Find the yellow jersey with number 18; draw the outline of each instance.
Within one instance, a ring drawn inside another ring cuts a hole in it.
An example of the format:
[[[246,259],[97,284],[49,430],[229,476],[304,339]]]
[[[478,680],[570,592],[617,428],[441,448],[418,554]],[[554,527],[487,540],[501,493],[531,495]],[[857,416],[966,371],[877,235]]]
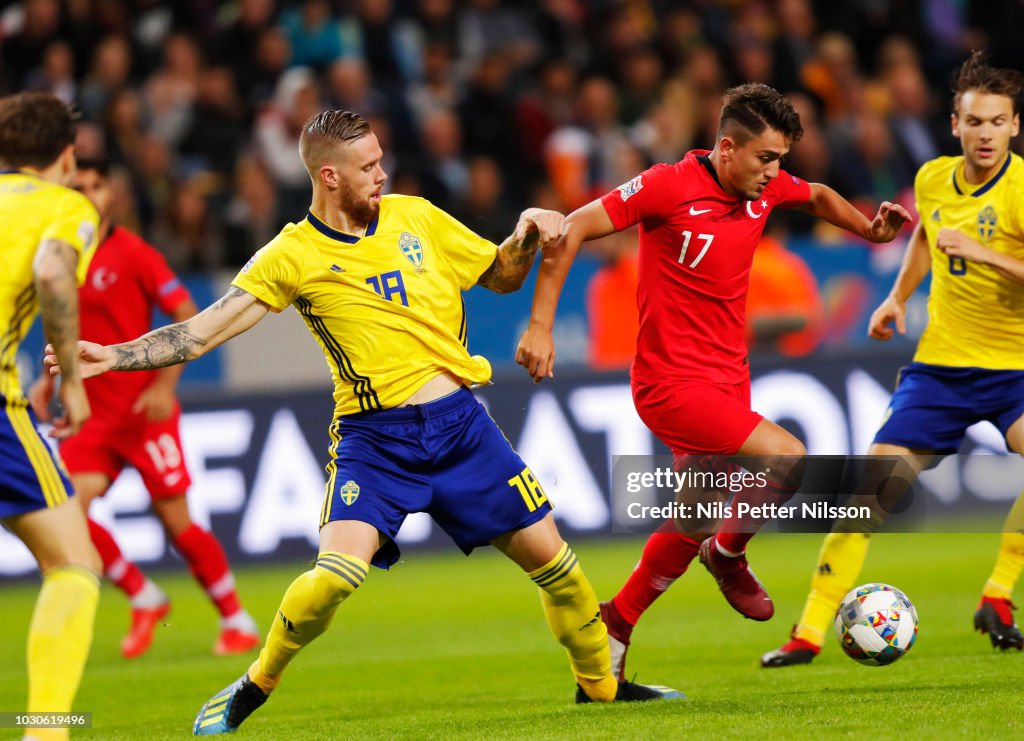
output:
[[[491,366],[483,356],[471,356],[467,349],[467,320],[461,292],[472,287],[494,260],[498,248],[422,198],[389,195],[382,198],[379,214],[360,237],[335,230],[311,212],[299,224],[291,224],[250,259],[233,281],[233,285],[257,297],[277,312],[294,305],[323,351],[332,373],[336,416],[391,408],[401,404],[432,377],[446,371],[466,384],[485,383],[491,378]]]
[[[997,172],[985,183],[973,186],[965,181],[963,156],[938,158],[926,163],[920,168],[915,181],[917,207],[926,233],[931,255],[931,289],[928,303],[929,321],[917,349],[915,361],[936,365],[1004,370],[1024,370],[1024,286],[1009,279],[991,267],[944,255],[936,246],[937,233],[943,228],[952,228],[993,249],[1024,261],[1024,160],[1011,153]]]
[[[38,304],[34,281],[33,262],[39,245],[46,239],[60,240],[79,252],[77,275],[79,284],[83,283],[97,239],[98,214],[86,197],[76,191],[21,171],[1,171],[0,176],[0,266],[0,395],[0,403],[15,406],[26,405],[17,371],[16,358],[18,348],[38,312]]]

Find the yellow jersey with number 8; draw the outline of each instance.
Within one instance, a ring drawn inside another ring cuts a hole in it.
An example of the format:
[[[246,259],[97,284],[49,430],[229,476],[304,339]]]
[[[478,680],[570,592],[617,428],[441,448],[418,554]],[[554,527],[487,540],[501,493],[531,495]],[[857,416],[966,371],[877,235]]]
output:
[[[971,185],[965,180],[963,156],[937,158],[926,163],[920,168],[915,181],[917,208],[925,230],[931,254],[931,289],[928,304],[929,322],[920,340],[914,361],[936,365],[1003,370],[1024,370],[1024,286],[1002,275],[993,268],[943,254],[936,246],[936,238],[942,228],[955,229],[992,249],[1024,261],[1024,160],[1011,153],[997,172],[986,183]]]

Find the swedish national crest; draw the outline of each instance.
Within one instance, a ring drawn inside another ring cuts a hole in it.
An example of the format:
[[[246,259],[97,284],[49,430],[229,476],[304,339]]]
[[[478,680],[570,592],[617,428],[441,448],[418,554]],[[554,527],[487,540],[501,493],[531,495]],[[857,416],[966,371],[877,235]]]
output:
[[[980,238],[984,241],[989,241],[993,235],[997,222],[997,215],[994,208],[988,204],[978,215],[978,228]]]
[[[347,505],[353,504],[357,499],[360,492],[360,486],[350,479],[341,487],[340,495],[343,502]]]
[[[417,237],[408,232],[402,232],[399,241],[399,247],[404,256],[411,262],[418,272],[423,272],[423,267],[424,255],[422,245]]]

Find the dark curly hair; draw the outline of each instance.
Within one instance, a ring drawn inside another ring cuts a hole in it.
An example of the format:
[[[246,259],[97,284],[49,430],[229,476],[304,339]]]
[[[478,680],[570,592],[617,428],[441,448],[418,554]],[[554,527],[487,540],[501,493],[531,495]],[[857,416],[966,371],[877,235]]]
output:
[[[760,83],[748,83],[728,89],[723,97],[723,107],[720,115],[718,135],[730,134],[741,144],[770,128],[781,133],[791,142],[796,142],[802,137],[803,131],[798,114],[790,100],[770,86]]]
[[[73,144],[76,134],[76,116],[70,107],[51,94],[40,92],[26,92],[0,98],[0,166],[8,168],[32,167],[45,168],[53,164],[68,145]]]

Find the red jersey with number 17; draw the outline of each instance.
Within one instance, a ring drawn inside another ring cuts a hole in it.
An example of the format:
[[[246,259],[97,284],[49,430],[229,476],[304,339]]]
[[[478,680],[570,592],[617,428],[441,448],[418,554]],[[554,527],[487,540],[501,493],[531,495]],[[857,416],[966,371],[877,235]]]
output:
[[[82,339],[108,345],[134,339],[151,330],[154,307],[170,313],[191,296],[171,270],[162,254],[138,236],[120,227],[114,227],[96,249],[84,283],[80,290],[80,335]],[[140,393],[152,383],[158,371],[109,372],[86,380],[85,386],[94,418],[117,424],[128,416]]]
[[[804,203],[810,199],[810,184],[781,170],[754,202],[729,195],[720,184],[706,150],[693,150],[677,163],[655,165],[600,199],[617,231],[640,223],[638,283],[637,296],[640,326],[632,373],[633,381],[646,384],[664,380],[705,380],[715,383],[736,384],[750,379],[745,336],[747,291],[754,251],[761,238],[767,217],[775,207]]]

